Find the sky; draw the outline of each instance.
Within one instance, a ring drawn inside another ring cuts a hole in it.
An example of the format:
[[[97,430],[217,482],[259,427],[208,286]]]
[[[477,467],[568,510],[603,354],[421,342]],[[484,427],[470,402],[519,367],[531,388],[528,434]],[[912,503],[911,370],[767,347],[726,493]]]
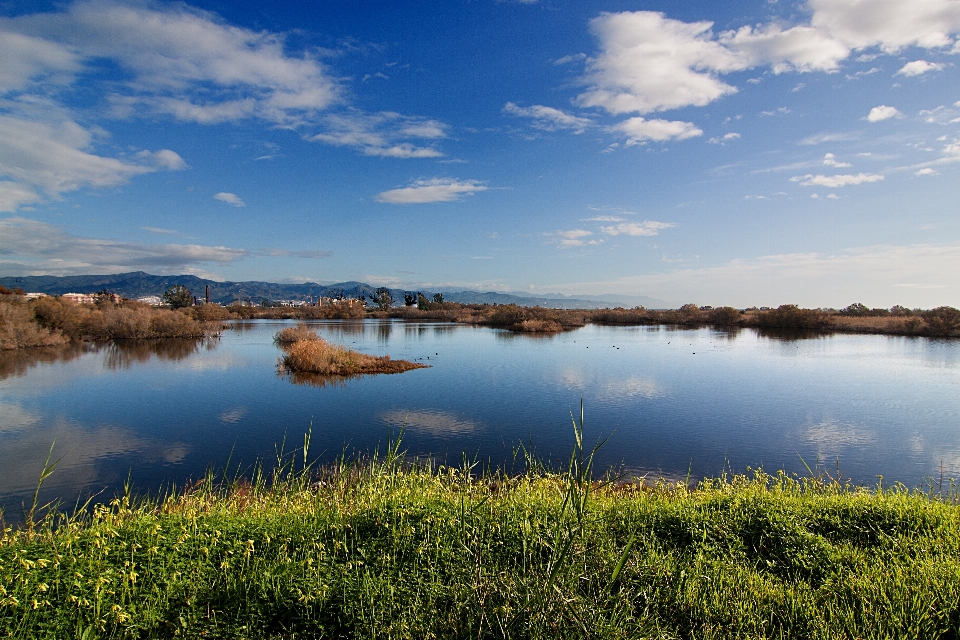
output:
[[[59,3],[0,0],[0,275],[72,275],[145,271],[157,274],[192,274],[217,280],[332,283],[352,280],[411,289],[470,289],[535,293],[647,295],[678,305],[843,307],[858,301],[872,307],[960,305],[960,0],[783,0],[625,1],[495,0],[262,2],[202,0],[187,3],[92,0]]]

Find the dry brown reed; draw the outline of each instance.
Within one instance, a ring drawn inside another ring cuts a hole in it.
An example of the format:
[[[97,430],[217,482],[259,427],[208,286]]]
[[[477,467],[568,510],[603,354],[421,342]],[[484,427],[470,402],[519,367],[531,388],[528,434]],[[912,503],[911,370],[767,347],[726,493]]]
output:
[[[329,376],[345,376],[382,373],[390,374],[426,367],[425,365],[404,360],[391,360],[390,356],[374,356],[350,350],[342,346],[329,343],[302,324],[296,327],[284,329],[276,334],[275,341],[285,350],[279,364],[284,370],[301,374],[315,374]]]

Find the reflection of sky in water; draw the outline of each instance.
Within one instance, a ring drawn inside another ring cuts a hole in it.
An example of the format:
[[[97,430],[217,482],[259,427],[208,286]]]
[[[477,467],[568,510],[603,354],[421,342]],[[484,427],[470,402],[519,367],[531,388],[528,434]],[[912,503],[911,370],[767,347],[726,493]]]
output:
[[[438,436],[459,434],[472,431],[478,426],[471,421],[460,420],[456,416],[437,411],[419,410],[392,410],[381,415],[381,419],[384,423],[393,427],[428,432]]]
[[[118,490],[129,471],[136,487],[151,490],[199,476],[230,461],[243,471],[259,460],[270,465],[281,442],[296,443],[312,428],[312,451],[326,461],[343,452],[369,452],[386,441],[387,430],[405,424],[404,449],[459,463],[462,451],[496,465],[509,462],[521,441],[547,461],[567,460],[572,444],[571,412],[577,414],[583,397],[588,441],[611,436],[597,459],[598,468],[618,467],[671,478],[698,477],[751,467],[805,473],[801,460],[830,462],[839,456],[843,472],[859,482],[872,483],[878,475],[913,486],[939,473],[960,474],[960,341],[841,335],[795,340],[760,335],[753,331],[676,330],[659,327],[589,327],[541,339],[473,326],[389,321],[314,322],[321,336],[363,352],[425,362],[432,367],[396,375],[366,376],[326,385],[296,384],[276,373],[278,351],[271,340],[284,321],[249,322],[209,343],[74,348],[61,353],[0,353],[0,504],[19,504],[22,492],[31,492],[51,442],[57,440],[55,456],[67,455],[48,483],[71,500],[82,491]]]

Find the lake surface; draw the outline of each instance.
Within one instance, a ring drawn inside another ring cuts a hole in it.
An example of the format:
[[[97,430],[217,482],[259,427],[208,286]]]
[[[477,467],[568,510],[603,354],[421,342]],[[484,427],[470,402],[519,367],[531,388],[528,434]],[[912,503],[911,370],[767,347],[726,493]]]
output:
[[[0,352],[0,504],[13,521],[30,500],[51,443],[59,465],[44,485],[43,498],[61,497],[68,502],[101,490],[107,499],[120,491],[129,474],[136,491],[147,492],[201,477],[208,467],[247,468],[258,460],[272,464],[285,437],[287,450],[302,445],[304,432],[312,428],[311,455],[328,461],[342,453],[369,453],[403,426],[403,450],[458,465],[463,455],[509,469],[521,442],[549,461],[567,460],[573,444],[571,417],[584,399],[587,440],[610,437],[597,456],[600,469],[615,467],[636,475],[695,478],[758,467],[807,474],[804,462],[840,472],[860,484],[901,482],[913,488],[932,478],[960,476],[960,341],[857,335],[833,335],[793,339],[763,335],[755,331],[592,326],[550,337],[530,337],[487,328],[448,324],[366,320],[310,323],[326,338],[361,351],[426,362],[432,367],[399,374],[354,378],[319,386],[296,384],[277,374],[273,333],[292,323],[277,321],[236,323],[217,340],[75,347],[56,352]]]

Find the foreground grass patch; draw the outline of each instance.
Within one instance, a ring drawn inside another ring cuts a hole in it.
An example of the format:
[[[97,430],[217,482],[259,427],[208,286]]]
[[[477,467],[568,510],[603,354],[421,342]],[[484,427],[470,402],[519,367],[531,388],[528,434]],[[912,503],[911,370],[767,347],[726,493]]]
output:
[[[872,492],[816,481],[758,474],[704,482],[692,492],[681,485],[605,484],[590,480],[589,458],[574,457],[566,474],[534,470],[520,477],[470,476],[470,470],[405,464],[392,448],[385,459],[328,467],[319,474],[278,472],[269,480],[217,485],[210,478],[189,490],[158,500],[117,499],[82,518],[53,516],[20,530],[6,530],[0,543],[0,634],[21,638],[124,637],[319,638],[595,637],[600,638],[957,638],[960,627],[960,510],[941,500],[899,489]]]

